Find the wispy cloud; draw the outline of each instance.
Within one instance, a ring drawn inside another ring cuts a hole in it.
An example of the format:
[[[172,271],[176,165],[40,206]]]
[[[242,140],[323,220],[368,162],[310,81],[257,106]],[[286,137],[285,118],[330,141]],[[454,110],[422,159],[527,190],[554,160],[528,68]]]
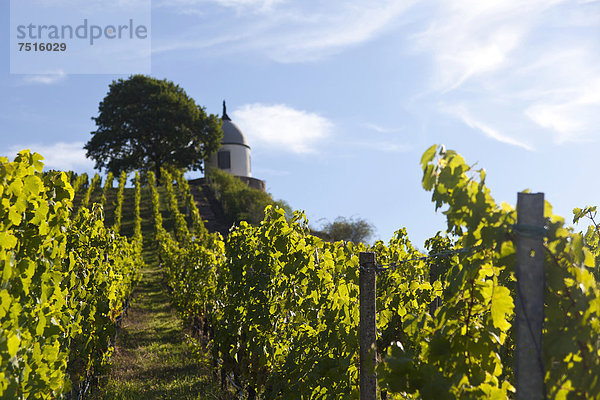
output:
[[[364,126],[368,129],[381,133],[385,134],[386,133],[392,133],[399,132],[401,128],[390,128],[381,126],[377,124],[371,123],[365,123]]]
[[[420,55],[428,55],[431,61],[430,75],[424,74],[429,81],[418,100],[428,104],[461,104],[461,113],[451,115],[495,140],[526,148],[536,148],[541,144],[600,139],[600,132],[595,129],[600,123],[600,113],[593,112],[598,103],[593,91],[600,76],[600,45],[597,28],[600,23],[600,2],[587,0],[572,1],[562,0],[455,0],[414,2],[390,0],[318,1],[294,2],[287,0],[165,0],[158,6],[178,12],[206,14],[199,16],[196,25],[167,40],[154,42],[153,52],[158,53],[203,49],[202,54],[226,56],[258,55],[282,63],[318,61],[391,34],[399,36],[398,48],[403,53],[407,45]],[[369,124],[367,128],[383,133],[391,128]]]
[[[106,11],[108,6],[112,9],[124,9],[133,10],[148,6],[151,0],[112,0],[109,5],[105,0],[86,0],[84,3],[79,0],[27,0],[30,5],[38,10],[52,9],[58,7],[70,7],[75,10],[86,13],[93,12],[99,12]]]
[[[547,129],[553,132],[555,142],[559,144],[572,141],[591,140],[596,140],[600,139],[598,128],[600,124],[600,73],[599,58],[591,48],[574,48],[548,56],[530,72],[544,82],[544,88],[534,84],[533,89],[538,91],[539,96],[532,96],[525,109],[524,114],[539,126]]]
[[[358,147],[362,149],[369,149],[381,152],[388,153],[403,153],[411,151],[414,149],[413,146],[406,144],[398,143],[390,141],[370,140],[372,141],[353,141],[346,143],[354,147]]]
[[[216,48],[222,45],[243,40],[248,35],[247,31],[246,33],[235,34],[229,35],[225,34],[220,36],[205,38],[192,38],[177,40],[162,41],[153,45],[152,52],[153,54],[157,54],[174,51],[189,50],[199,49]]]
[[[71,170],[79,171],[84,170],[92,170],[94,166],[93,162],[85,157],[84,142],[73,142],[69,143],[63,142],[58,142],[51,144],[44,144],[36,143],[11,146],[8,150],[9,159],[23,149],[28,149],[32,152],[36,152],[42,155],[44,159],[45,170],[51,169],[62,170],[66,171]]]
[[[600,53],[596,36],[600,4],[596,2],[568,2],[564,0],[534,0],[526,2],[515,0],[490,1],[460,0],[439,3],[434,14],[426,23],[427,27],[415,35],[416,51],[429,53],[434,67],[430,86],[424,98],[431,103],[461,105],[450,113],[469,126],[498,141],[530,149],[546,143],[561,143],[583,140],[600,140],[600,133],[596,128],[600,123],[600,113],[596,112],[600,103],[599,87],[600,77]]]
[[[214,4],[223,7],[232,9],[238,13],[251,11],[252,12],[269,12],[277,5],[284,2],[284,0],[168,0],[168,1],[157,2],[157,7],[166,7],[173,8],[178,12],[191,15],[203,15],[202,8],[205,8],[209,4]]]
[[[371,41],[392,27],[399,17],[411,7],[414,1],[370,0],[360,0],[350,3],[341,1],[320,2],[316,1],[296,2],[273,0],[180,0],[160,3],[160,7],[167,7],[186,14],[202,13],[202,7],[209,5],[232,8],[238,12],[232,14],[216,12],[210,15],[211,21],[198,25],[197,30],[187,32],[183,37],[171,38],[165,43],[154,43],[162,52],[166,49],[191,48],[214,49],[214,45],[219,45],[219,52],[228,51],[232,54],[247,52],[263,54],[275,61],[284,63],[314,61],[342,51],[350,47]],[[214,17],[219,18],[218,25],[214,22]],[[213,35],[215,31],[220,32],[217,38]],[[212,28],[204,30],[209,23]],[[255,13],[261,13],[260,18],[256,17]],[[211,29],[220,25],[222,29]],[[205,37],[200,42],[197,37]],[[180,42],[174,47],[173,42]]]
[[[412,5],[413,1],[372,1],[370,2],[355,2],[350,6],[345,3],[337,3],[334,10],[324,10],[324,14],[305,14],[303,23],[291,30],[282,32],[274,42],[264,44],[264,50],[274,59],[281,62],[292,62],[317,60],[326,56],[338,53],[351,46],[357,45],[371,41],[391,27]]]
[[[528,34],[540,23],[545,11],[561,2],[556,0],[533,0],[525,2],[517,0],[480,1],[475,0],[440,1],[433,11],[433,16],[428,22],[428,27],[414,36],[416,48],[431,53],[436,65],[434,84],[438,90],[452,90],[466,82],[469,78],[496,71],[511,64],[511,55],[522,45]]]
[[[50,85],[58,83],[66,79],[66,74],[62,70],[55,73],[51,73],[42,75],[27,75],[23,77],[23,82],[27,84],[39,84]]]
[[[284,104],[270,105],[257,103],[245,105],[233,111],[232,116],[233,120],[247,136],[251,146],[258,145],[276,149],[280,152],[301,154],[317,152],[317,147],[319,143],[330,135],[333,128],[333,123],[318,114],[292,108]]]
[[[484,122],[471,115],[464,106],[446,107],[447,112],[455,116],[465,123],[467,126],[480,131],[490,138],[498,141],[507,144],[523,148],[531,151],[534,149],[528,144],[503,133]]]

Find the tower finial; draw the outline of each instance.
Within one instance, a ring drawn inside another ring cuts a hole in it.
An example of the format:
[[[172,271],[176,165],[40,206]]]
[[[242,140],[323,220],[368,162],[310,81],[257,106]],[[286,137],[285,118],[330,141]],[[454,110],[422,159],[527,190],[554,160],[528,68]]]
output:
[[[226,112],[226,103],[224,99],[223,101],[223,111],[222,120],[227,120],[231,121],[231,119],[229,117]]]

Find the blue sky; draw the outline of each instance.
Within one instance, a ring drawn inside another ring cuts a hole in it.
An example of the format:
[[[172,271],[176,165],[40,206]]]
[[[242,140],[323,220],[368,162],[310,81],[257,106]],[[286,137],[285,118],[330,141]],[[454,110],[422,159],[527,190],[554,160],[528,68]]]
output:
[[[220,114],[222,99],[227,99],[229,115],[246,135],[252,148],[253,176],[266,180],[270,193],[289,202],[293,208],[305,210],[314,227],[340,216],[365,218],[377,227],[377,238],[388,240],[396,229],[405,226],[417,247],[445,226],[443,216],[435,213],[429,194],[421,188],[420,156],[431,144],[442,143],[487,170],[487,182],[497,200],[515,204],[518,190],[544,191],[557,212],[570,219],[572,208],[599,203],[600,185],[596,185],[600,129],[600,1],[518,0],[389,1],[193,0],[153,0],[152,4],[151,51],[151,76],[173,80],[210,113]],[[0,71],[0,154],[11,157],[18,149],[29,148],[45,155],[48,167],[92,172],[93,167],[81,148],[95,128],[92,119],[112,80],[128,75],[72,75],[59,70],[47,75],[10,75],[9,42],[9,0],[0,1],[2,67]],[[51,0],[55,3],[69,3],[74,11],[83,1]]]

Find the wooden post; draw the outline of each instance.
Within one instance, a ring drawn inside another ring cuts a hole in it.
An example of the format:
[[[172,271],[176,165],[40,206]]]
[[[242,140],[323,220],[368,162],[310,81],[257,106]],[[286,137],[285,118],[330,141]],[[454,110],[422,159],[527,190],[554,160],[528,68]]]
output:
[[[542,358],[542,329],[544,318],[544,300],[545,280],[543,238],[544,220],[544,193],[518,193],[516,237],[516,277],[517,281],[515,329],[515,366],[516,400],[540,400],[545,398],[544,375],[544,368]]]
[[[360,320],[359,324],[360,342],[360,368],[359,372],[360,382],[360,400],[377,400],[377,379],[375,370],[376,362],[376,282],[375,253],[369,252],[360,252],[359,257],[360,268],[359,277],[359,286]]]

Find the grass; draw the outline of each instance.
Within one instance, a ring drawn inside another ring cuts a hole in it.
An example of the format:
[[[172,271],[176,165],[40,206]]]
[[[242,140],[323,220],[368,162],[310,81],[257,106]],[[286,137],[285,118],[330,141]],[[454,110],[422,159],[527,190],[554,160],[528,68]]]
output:
[[[95,400],[106,399],[116,400],[189,399],[213,399],[224,400],[233,398],[231,393],[221,391],[220,384],[212,367],[210,354],[193,346],[186,336],[183,324],[170,302],[167,287],[164,285],[154,243],[150,197],[147,189],[143,189],[141,205],[145,268],[142,272],[142,278],[135,291],[128,313],[119,329],[112,361],[113,366],[109,376],[101,377],[99,387],[94,389],[91,398]],[[121,233],[127,235],[133,234],[133,189],[126,188],[124,196]],[[106,221],[109,226],[114,219],[116,188],[109,192],[105,209]],[[164,205],[161,205],[166,230],[174,224]],[[96,190],[92,199],[99,199],[100,191]]]
[[[92,398],[99,399],[221,399],[225,397],[219,394],[218,384],[213,380],[209,354],[204,354],[203,358],[194,355],[191,346],[186,339],[181,323],[170,303],[165,288],[162,284],[161,274],[154,265],[150,264],[143,272],[143,279],[136,290],[133,303],[118,333],[117,344],[113,358],[113,366],[110,376],[105,378],[98,394]]]

